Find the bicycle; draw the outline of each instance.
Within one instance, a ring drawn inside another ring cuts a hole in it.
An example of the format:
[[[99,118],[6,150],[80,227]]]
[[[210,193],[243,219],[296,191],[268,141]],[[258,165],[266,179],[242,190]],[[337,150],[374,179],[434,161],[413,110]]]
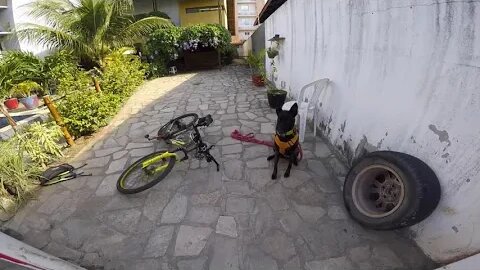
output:
[[[165,178],[171,172],[176,162],[182,162],[189,159],[188,153],[195,151],[194,157],[200,160],[205,158],[208,163],[212,162],[216,163],[217,171],[221,170],[219,164],[209,151],[215,146],[213,145],[208,146],[202,139],[199,128],[208,127],[213,121],[211,114],[201,118],[195,113],[190,113],[178,117],[171,120],[159,129],[157,136],[153,137],[147,135],[144,137],[150,141],[155,140],[163,140],[169,145],[177,146],[178,148],[171,152],[167,150],[158,151],[141,158],[128,167],[121,175],[117,181],[117,190],[122,193],[127,194],[139,193],[152,187]],[[180,158],[177,152],[182,152],[184,156]]]

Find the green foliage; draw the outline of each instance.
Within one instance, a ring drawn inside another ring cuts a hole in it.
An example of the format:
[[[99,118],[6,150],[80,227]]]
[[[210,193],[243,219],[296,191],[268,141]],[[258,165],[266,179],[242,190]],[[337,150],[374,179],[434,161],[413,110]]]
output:
[[[265,52],[266,51],[262,50],[255,54],[252,52],[250,52],[246,59],[247,62],[251,69],[253,74],[265,76]]]
[[[31,53],[16,51],[10,51],[5,53],[0,60],[0,98],[10,97],[11,89],[14,85],[28,80],[40,83],[43,81],[43,65],[42,61]]]
[[[159,11],[153,11],[151,12],[139,14],[134,15],[134,17],[136,21],[149,17],[158,17],[170,20],[170,18],[166,13]]]
[[[223,50],[222,55],[222,63],[226,65],[228,65],[232,63],[234,58],[236,58],[238,57],[238,53],[237,49],[234,45],[230,44],[228,44],[228,46]]]
[[[29,160],[35,164],[44,167],[49,163],[63,156],[62,152],[62,148],[58,143],[62,135],[59,127],[53,122],[47,123],[33,123],[27,127],[10,140],[15,143],[21,151],[25,153]]]
[[[94,66],[101,67],[106,56],[117,48],[133,45],[158,28],[171,25],[169,20],[158,17],[151,17],[135,20],[133,13],[133,0],[84,0],[80,1],[62,0],[37,0],[28,4],[29,11],[28,15],[34,20],[43,22],[41,24],[29,23],[22,26],[17,32],[20,39],[51,48],[60,49],[67,49],[80,58],[83,63]]]
[[[217,49],[222,52],[227,49],[231,41],[231,36],[228,30],[224,27],[220,25],[216,24],[198,24],[185,27],[182,29],[181,34],[178,41],[180,47],[185,51],[192,51],[192,52],[200,50],[204,48],[212,48]]]
[[[0,142],[0,165],[0,197],[5,198],[9,198],[13,196],[18,201],[20,201],[26,197],[28,193],[32,190],[34,185],[33,182],[38,175],[38,168],[29,164],[25,159],[21,150],[19,150],[18,145],[9,140],[5,142]]]
[[[42,88],[38,83],[31,81],[25,81],[15,85],[11,88],[11,94],[9,94],[13,97],[21,98],[22,97],[28,97],[32,95],[34,93],[42,92]]]
[[[59,51],[46,57],[44,61],[45,77],[45,86],[51,93],[63,95],[76,91],[82,91],[89,88],[91,81],[90,76],[84,71],[78,67],[78,59],[73,56],[73,54],[67,51]]]
[[[122,98],[115,94],[106,92],[98,93],[94,91],[72,92],[58,104],[58,108],[70,132],[77,138],[84,135],[90,135],[102,127],[107,125],[112,117],[116,114],[121,104]]]
[[[166,74],[167,70],[167,65],[169,61],[173,60],[178,52],[178,40],[181,34],[182,28],[176,27],[169,27],[171,28],[159,29],[151,34],[148,39],[145,45],[145,54],[147,55],[150,66],[148,69],[148,73],[149,77],[157,77]]]
[[[130,96],[137,87],[142,84],[145,77],[145,66],[140,60],[138,56],[121,54],[120,51],[112,54],[107,58],[104,70],[101,77],[101,85],[104,92],[120,95],[122,98]]]

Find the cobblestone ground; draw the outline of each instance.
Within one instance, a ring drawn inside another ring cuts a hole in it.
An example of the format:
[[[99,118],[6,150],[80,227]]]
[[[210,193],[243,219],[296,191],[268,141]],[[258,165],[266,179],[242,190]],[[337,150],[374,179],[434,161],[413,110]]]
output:
[[[211,270],[242,269],[248,270],[393,269],[431,269],[429,263],[419,249],[396,233],[365,230],[348,217],[342,204],[340,184],[346,169],[335,157],[321,139],[309,137],[303,145],[304,159],[292,171],[290,178],[271,181],[272,165],[266,159],[272,150],[264,146],[238,142],[228,137],[233,129],[256,133],[260,138],[269,139],[274,131],[275,113],[267,105],[265,90],[252,87],[247,70],[241,66],[231,66],[224,69],[157,79],[147,83],[138,91],[111,125],[110,132],[77,159],[76,164],[88,163],[85,171],[93,173],[92,177],[86,177],[44,188],[37,199],[32,201],[4,226],[22,234],[25,242],[52,254],[92,269],[114,269]],[[215,166],[193,159],[177,165],[167,179],[145,192],[129,196],[118,193],[115,187],[116,181],[123,169],[134,160],[164,146],[148,142],[143,138],[145,134],[155,132],[162,123],[185,112],[196,112],[202,115],[212,114],[215,120],[212,126],[205,129],[206,140],[217,145],[213,154],[222,164],[221,171],[216,173]],[[280,161],[279,176],[286,169],[286,161]]]

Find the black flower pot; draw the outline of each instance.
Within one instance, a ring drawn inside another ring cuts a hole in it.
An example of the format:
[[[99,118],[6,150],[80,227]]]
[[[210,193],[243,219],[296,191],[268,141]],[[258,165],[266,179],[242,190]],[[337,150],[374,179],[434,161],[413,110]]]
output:
[[[287,91],[283,90],[279,90],[275,89],[277,90],[268,90],[267,92],[268,102],[270,107],[274,109],[281,108],[285,102],[287,94]]]

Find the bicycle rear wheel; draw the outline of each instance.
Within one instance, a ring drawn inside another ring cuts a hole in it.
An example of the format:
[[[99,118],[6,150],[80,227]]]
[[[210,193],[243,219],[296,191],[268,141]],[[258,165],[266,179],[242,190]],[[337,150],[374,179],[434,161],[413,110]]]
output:
[[[165,159],[162,159],[152,164],[145,168],[143,168],[143,163],[152,159],[166,152],[167,151],[159,151],[143,157],[135,162],[124,171],[117,181],[117,190],[124,194],[132,194],[141,192],[152,187],[165,178],[170,172],[175,164],[176,160],[173,156]],[[163,169],[157,170],[162,167]]]
[[[194,113],[189,113],[175,118],[171,120],[166,124],[159,129],[158,133],[158,137],[165,140],[171,139],[177,135],[192,127],[197,121],[199,117],[198,118],[198,114]]]

